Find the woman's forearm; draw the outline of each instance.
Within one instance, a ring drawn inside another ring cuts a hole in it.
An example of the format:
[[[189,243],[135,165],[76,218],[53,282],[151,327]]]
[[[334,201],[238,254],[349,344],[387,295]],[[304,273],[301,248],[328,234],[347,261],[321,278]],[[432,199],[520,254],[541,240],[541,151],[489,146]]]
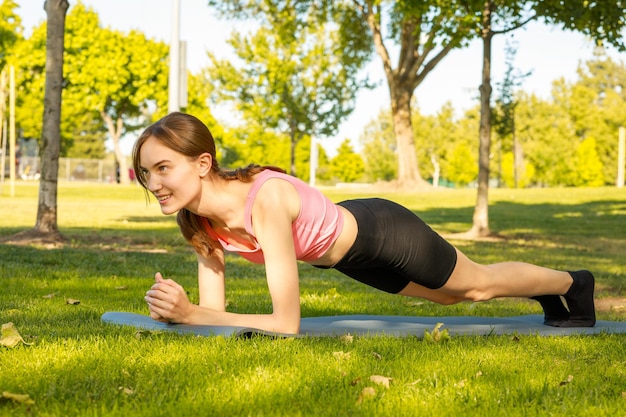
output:
[[[196,305],[194,305],[182,324],[223,326],[247,327],[270,332],[290,334],[298,334],[300,323],[300,314],[279,315],[274,313],[270,314],[242,314],[223,311],[219,311]]]

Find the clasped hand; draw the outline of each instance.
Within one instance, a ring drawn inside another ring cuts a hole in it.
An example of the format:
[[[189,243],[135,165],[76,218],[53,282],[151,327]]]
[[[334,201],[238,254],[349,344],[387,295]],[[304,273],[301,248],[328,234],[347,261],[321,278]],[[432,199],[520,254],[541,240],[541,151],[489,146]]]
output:
[[[155,276],[155,283],[146,293],[145,300],[148,305],[150,313],[150,317],[157,321],[173,323],[184,323],[191,309],[191,304],[183,287],[171,279],[164,279],[159,271]]]

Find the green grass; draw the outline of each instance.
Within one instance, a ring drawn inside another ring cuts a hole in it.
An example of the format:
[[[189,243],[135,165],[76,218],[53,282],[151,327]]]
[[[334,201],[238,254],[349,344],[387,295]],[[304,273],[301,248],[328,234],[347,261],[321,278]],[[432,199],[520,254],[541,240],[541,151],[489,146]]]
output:
[[[60,183],[59,194],[59,227],[69,243],[60,249],[0,244],[0,323],[13,322],[29,345],[0,349],[0,393],[28,394],[34,405],[0,399],[0,416],[197,416],[299,416],[414,416],[501,415],[626,416],[626,335],[550,337],[522,336],[454,337],[446,343],[428,343],[419,338],[319,338],[275,340],[261,337],[246,339],[215,337],[207,338],[143,332],[102,324],[99,317],[106,311],[148,312],[142,299],[157,270],[183,283],[193,301],[197,299],[194,255],[179,234],[173,218],[162,216],[156,203],[147,204],[141,190],[133,186]],[[595,189],[490,190],[490,227],[507,239],[497,242],[453,242],[478,262],[521,260],[561,269],[590,268],[597,276],[599,302],[626,297],[624,282],[626,243],[626,190]],[[357,314],[506,316],[541,312],[537,304],[519,298],[448,306],[376,292],[335,272],[300,265],[303,316]],[[469,230],[475,199],[475,190],[443,190],[411,194],[390,193],[383,195],[413,209],[442,234],[450,234]],[[270,312],[271,306],[262,267],[229,256],[227,287],[228,310],[239,312]],[[15,197],[9,197],[6,186],[1,196],[0,239],[34,226],[38,188],[34,184],[18,183]],[[626,320],[624,308],[600,309],[598,319]],[[333,200],[364,196],[365,192],[326,190]],[[370,381],[372,374],[393,378],[388,388]],[[80,300],[80,305],[66,304],[68,298]]]

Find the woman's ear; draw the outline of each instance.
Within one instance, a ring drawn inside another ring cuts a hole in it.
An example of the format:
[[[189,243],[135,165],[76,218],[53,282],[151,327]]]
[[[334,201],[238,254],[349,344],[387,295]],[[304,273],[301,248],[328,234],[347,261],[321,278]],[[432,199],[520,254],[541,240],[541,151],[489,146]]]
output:
[[[204,177],[211,171],[213,159],[210,153],[204,153],[199,156],[197,162],[198,160],[199,173],[201,177]]]

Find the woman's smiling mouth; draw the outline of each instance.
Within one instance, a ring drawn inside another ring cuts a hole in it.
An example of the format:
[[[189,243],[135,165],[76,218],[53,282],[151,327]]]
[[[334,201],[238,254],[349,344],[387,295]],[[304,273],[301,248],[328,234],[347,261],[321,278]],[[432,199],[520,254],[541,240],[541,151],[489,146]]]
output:
[[[171,196],[171,194],[159,195],[154,194],[160,204],[164,204]]]

